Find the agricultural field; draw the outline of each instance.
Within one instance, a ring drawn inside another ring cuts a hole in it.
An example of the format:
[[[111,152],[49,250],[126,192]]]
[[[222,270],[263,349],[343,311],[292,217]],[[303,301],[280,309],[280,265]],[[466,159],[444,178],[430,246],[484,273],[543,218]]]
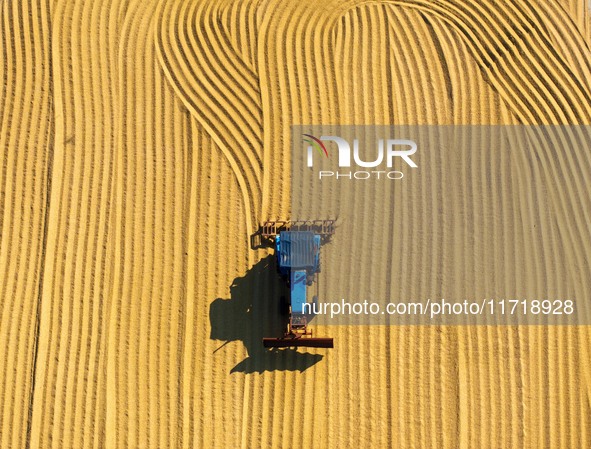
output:
[[[265,350],[260,338],[282,333],[277,317],[281,292],[271,249],[251,249],[251,237],[265,219],[291,217],[291,128],[298,124],[457,125],[591,125],[591,7],[587,0],[397,0],[389,1],[339,0],[4,0],[0,10],[0,449],[25,448],[554,448],[591,448],[591,326],[315,326],[314,333],[334,337],[335,349]],[[393,261],[391,275],[382,284],[390,294],[426,296],[443,283],[468,293],[525,288],[540,295],[570,295],[591,302],[591,194],[591,156],[580,148],[558,155],[545,145],[535,154],[512,152],[456,154],[458,172],[443,172],[433,165],[428,175],[417,179],[417,189],[381,199],[385,213],[363,198],[351,198],[379,227],[379,236],[400,235],[390,253],[377,260],[331,260],[324,273],[343,288],[354,289],[359,277],[372,277],[371,265]],[[518,182],[489,183],[499,172]],[[409,205],[390,217],[396,198]],[[440,218],[437,232],[420,224]],[[444,194],[446,183],[456,183],[455,194]],[[405,272],[401,260],[413,261]],[[461,209],[466,215],[443,212]]]

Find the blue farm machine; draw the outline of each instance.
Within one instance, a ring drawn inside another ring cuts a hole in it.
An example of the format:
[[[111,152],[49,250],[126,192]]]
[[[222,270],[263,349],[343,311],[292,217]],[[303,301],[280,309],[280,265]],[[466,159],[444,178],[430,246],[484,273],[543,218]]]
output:
[[[289,298],[282,298],[286,307],[282,308],[289,314],[287,328],[283,336],[278,338],[263,338],[263,346],[269,348],[304,347],[333,348],[333,339],[312,337],[312,331],[308,326],[308,316],[304,307],[308,302],[308,290],[317,280],[317,275],[320,271],[320,248],[334,233],[334,220],[319,220],[315,221],[268,221],[263,224],[262,231],[262,237],[274,241],[275,252],[278,272],[289,288]]]

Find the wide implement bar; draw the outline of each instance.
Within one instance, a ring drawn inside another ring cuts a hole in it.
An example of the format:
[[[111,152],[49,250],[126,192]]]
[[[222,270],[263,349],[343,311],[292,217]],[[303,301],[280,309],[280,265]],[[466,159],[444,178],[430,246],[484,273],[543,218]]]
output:
[[[320,235],[324,238],[334,235],[335,229],[334,230],[335,220],[290,220],[286,221],[280,220],[276,221],[265,221],[261,228],[261,235],[266,238],[274,237],[283,231],[309,231]]]
[[[294,338],[287,337],[285,338],[263,338],[263,345],[267,348],[277,348],[300,347],[331,348],[334,347],[332,338],[308,338],[310,337]]]

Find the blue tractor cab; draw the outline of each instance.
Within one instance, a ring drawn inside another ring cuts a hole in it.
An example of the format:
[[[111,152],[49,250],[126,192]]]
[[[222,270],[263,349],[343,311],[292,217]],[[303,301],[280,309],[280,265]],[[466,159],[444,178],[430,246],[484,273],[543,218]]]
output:
[[[275,238],[275,247],[278,263],[278,269],[282,275],[287,276],[291,270],[303,270],[310,274],[313,274],[319,271],[319,263],[321,239],[321,235],[316,235],[310,231],[283,231]]]

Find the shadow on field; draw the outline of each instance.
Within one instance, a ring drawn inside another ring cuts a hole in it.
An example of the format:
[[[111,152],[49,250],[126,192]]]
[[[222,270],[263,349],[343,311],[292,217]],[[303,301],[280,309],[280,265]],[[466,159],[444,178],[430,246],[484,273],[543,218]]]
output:
[[[242,341],[248,353],[248,357],[232,368],[231,373],[236,372],[251,373],[277,370],[284,371],[303,371],[320,361],[323,357],[322,355],[299,352],[294,349],[267,349],[263,347],[262,337],[278,337],[284,334],[288,317],[280,314],[280,296],[289,296],[289,290],[276,271],[275,257],[269,256],[260,261],[247,272],[244,277],[236,278],[230,288],[231,299],[216,298],[210,306],[211,339],[225,341],[224,345],[232,341]]]

